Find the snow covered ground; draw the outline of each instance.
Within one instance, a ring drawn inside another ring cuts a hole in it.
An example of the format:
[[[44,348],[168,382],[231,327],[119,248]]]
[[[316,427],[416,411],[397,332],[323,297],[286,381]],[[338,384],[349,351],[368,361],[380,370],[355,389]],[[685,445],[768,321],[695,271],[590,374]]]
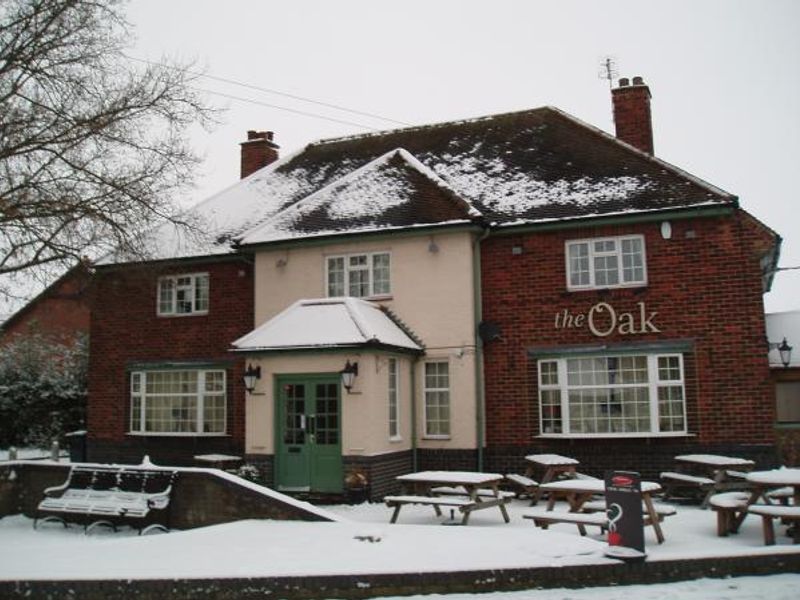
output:
[[[25,580],[48,579],[241,577],[389,573],[598,564],[612,561],[603,556],[604,540],[595,527],[585,539],[579,536],[575,525],[557,525],[545,532],[520,517],[528,502],[515,500],[511,506],[512,523],[504,524],[498,509],[474,512],[467,527],[442,526],[430,507],[404,507],[397,524],[387,524],[391,511],[382,504],[340,505],[325,508],[342,518],[338,523],[318,523],[254,520],[183,531],[139,537],[125,528],[116,533],[99,530],[85,536],[81,528],[47,524],[34,531],[31,520],[20,515],[0,519],[0,580]],[[800,552],[781,531],[776,548],[764,547],[759,521],[749,518],[738,535],[720,539],[715,533],[715,513],[684,506],[663,524],[667,542],[658,546],[650,529],[645,530],[649,560]],[[696,590],[697,583],[677,584],[682,591],[673,598],[789,598],[788,589],[800,586],[800,574],[712,582],[703,585],[719,590],[714,597]],[[506,594],[511,598],[589,598],[572,590],[559,595]]]

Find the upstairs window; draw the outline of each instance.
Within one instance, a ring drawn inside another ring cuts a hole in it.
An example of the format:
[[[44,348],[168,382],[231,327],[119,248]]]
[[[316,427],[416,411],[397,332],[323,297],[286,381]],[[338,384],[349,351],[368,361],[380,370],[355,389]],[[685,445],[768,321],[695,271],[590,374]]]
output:
[[[567,279],[567,288],[573,290],[646,285],[647,278],[644,239],[641,235],[631,236],[568,241],[566,245]]]
[[[207,314],[209,306],[209,276],[206,272],[198,274],[189,274],[163,277],[158,280],[158,315],[165,316],[200,314]]]
[[[390,253],[373,253],[327,257],[327,296],[332,297],[350,296],[355,297],[368,297],[386,295],[391,294],[390,275]]]

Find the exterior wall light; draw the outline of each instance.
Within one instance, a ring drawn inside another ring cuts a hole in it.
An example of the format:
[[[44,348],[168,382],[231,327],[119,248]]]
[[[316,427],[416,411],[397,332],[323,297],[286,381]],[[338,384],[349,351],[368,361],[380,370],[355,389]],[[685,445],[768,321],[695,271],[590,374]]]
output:
[[[779,353],[781,361],[784,367],[784,368],[788,368],[791,361],[791,355],[793,348],[792,346],[788,345],[786,338],[785,337],[781,343],[769,343],[769,350],[777,349]]]
[[[340,371],[342,384],[349,394],[354,383],[355,378],[358,374],[358,362],[350,363],[349,359],[348,359],[344,368]]]
[[[254,367],[250,364],[249,364],[243,376],[243,380],[245,388],[248,393],[252,394],[255,389],[256,381],[261,378],[261,371],[260,366]]]

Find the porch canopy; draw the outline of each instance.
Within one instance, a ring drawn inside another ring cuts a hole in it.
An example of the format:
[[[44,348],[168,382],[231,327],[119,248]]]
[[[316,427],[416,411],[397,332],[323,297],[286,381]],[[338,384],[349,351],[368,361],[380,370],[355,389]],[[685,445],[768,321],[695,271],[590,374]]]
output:
[[[423,349],[398,323],[387,310],[376,304],[355,298],[342,297],[338,298],[308,299],[298,301],[248,334],[233,342],[234,351],[273,351],[356,348],[385,349],[391,351],[422,353]]]

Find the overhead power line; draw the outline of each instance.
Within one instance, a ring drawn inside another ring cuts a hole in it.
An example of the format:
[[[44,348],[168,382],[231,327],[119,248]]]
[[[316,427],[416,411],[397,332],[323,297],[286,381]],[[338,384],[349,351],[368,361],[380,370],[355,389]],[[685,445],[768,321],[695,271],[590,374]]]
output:
[[[234,100],[267,107],[289,112],[300,115],[333,122],[357,127],[374,131],[378,131],[380,129],[354,122],[326,116],[268,103],[260,101],[241,97],[202,88],[193,87],[198,91],[227,98]]]
[[[130,56],[126,55],[129,60],[151,65],[182,71],[195,76],[221,82],[232,85],[272,94],[333,109],[358,115],[385,121],[399,125],[409,126],[412,124],[373,113],[348,108],[342,106],[277,90],[254,85],[232,79],[215,76],[171,65]],[[273,107],[284,110],[288,110],[309,116],[319,117],[319,115],[297,111],[280,107]],[[243,100],[243,99],[234,97],[234,99]]]

